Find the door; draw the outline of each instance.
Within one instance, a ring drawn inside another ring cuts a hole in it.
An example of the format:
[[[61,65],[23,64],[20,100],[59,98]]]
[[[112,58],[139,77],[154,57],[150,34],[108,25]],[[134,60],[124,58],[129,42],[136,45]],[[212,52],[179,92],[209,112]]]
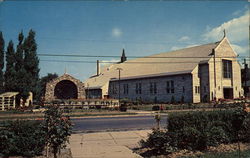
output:
[[[223,88],[224,99],[233,99],[233,88]]]

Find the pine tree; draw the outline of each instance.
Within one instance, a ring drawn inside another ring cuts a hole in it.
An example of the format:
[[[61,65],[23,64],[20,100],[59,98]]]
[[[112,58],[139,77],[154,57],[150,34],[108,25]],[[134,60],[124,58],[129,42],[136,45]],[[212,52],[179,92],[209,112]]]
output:
[[[3,73],[4,63],[4,45],[5,45],[2,32],[0,32],[0,93],[4,92],[4,77]]]
[[[19,42],[17,46],[15,57],[16,60],[15,69],[17,72],[23,67],[23,55],[24,51],[23,46],[23,41],[24,37],[22,32],[21,32],[18,37],[18,40]]]
[[[46,84],[54,79],[58,77],[58,74],[54,73],[55,74],[49,73],[45,76],[43,77],[39,80],[39,93],[37,94],[40,102],[44,101],[43,100],[42,98],[44,98],[46,89]]]
[[[19,92],[18,99],[18,100],[22,98],[25,101],[29,95],[30,88],[29,81],[29,77],[27,72],[24,67],[24,37],[22,32],[20,33],[19,34],[18,39],[19,43],[18,43],[15,55],[15,63],[16,79],[15,90]],[[23,103],[25,103],[24,101]]]
[[[39,70],[40,72],[39,65],[39,60],[37,56],[37,45],[35,39],[35,32],[32,30],[30,30],[27,39],[26,37],[23,45],[24,51],[24,68],[27,73],[26,78],[27,76],[26,81],[30,81],[28,82],[29,84],[28,89],[34,94],[34,98],[38,99],[37,98],[38,91],[39,89],[38,85],[39,79]],[[25,97],[24,100],[26,99]]]
[[[14,48],[13,43],[14,42],[10,41],[7,48],[6,57],[6,70],[4,75],[5,79],[5,91],[15,91],[16,81],[15,82],[16,78],[15,63],[15,52]]]

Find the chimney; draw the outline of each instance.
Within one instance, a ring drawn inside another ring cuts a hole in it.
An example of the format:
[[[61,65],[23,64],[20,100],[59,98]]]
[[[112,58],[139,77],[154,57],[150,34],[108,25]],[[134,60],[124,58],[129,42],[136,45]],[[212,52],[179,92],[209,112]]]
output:
[[[100,73],[100,67],[99,60],[97,60],[97,77]]]

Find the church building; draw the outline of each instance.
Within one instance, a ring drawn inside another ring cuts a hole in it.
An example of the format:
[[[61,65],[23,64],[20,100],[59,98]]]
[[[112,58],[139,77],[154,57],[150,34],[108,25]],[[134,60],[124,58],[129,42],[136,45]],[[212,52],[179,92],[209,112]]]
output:
[[[126,58],[124,49],[119,63],[114,64],[101,68],[96,75],[91,77],[85,81],[86,95],[90,98],[116,98],[127,99],[133,101],[167,103],[172,101],[179,102],[190,102],[194,103],[203,102],[207,102],[220,99],[233,99],[243,96],[243,92],[241,84],[241,67],[237,60],[237,55],[226,36],[224,35],[223,39],[217,42],[191,47],[170,52],[162,53],[144,57],[128,60]]]

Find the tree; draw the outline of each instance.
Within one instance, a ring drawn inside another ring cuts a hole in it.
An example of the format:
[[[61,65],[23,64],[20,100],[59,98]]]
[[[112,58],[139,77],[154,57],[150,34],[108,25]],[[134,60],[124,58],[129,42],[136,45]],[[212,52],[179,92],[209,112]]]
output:
[[[53,73],[48,73],[46,76],[42,77],[39,81],[39,89],[38,94],[37,94],[40,101],[42,101],[42,97],[46,96],[45,95],[46,88],[46,84],[50,81],[58,77],[58,75],[56,73],[52,74]]]
[[[16,49],[15,59],[16,59],[15,69],[17,72],[22,68],[24,63],[23,59],[24,51],[23,44],[24,36],[22,31],[20,34],[19,32],[18,40],[19,42]]]
[[[24,68],[24,45],[23,41],[24,39],[23,32],[21,32],[20,34],[19,32],[18,40],[19,42],[16,49],[15,58],[15,63],[16,79],[15,90],[19,92],[18,99],[16,100],[20,100],[22,98],[23,100],[27,100],[25,99],[28,98],[30,89],[28,80],[29,81],[28,77],[29,77],[27,72]],[[24,101],[23,103],[25,103]]]
[[[0,93],[4,92],[4,77],[3,73],[4,63],[4,45],[5,45],[2,32],[0,32]]]
[[[30,30],[27,38],[25,38],[23,46],[24,52],[24,69],[25,69],[27,73],[26,78],[28,82],[29,80],[29,85],[28,90],[34,93],[34,98],[38,99],[37,98],[38,91],[39,73],[40,69],[39,68],[39,60],[37,56],[37,45],[35,39],[35,32],[32,30]],[[25,100],[28,98],[23,98],[25,102]]]
[[[16,79],[15,62],[15,52],[14,48],[13,43],[14,42],[10,41],[7,48],[6,57],[6,70],[4,75],[5,79],[5,91],[15,91]]]
[[[62,112],[59,108],[59,107],[55,105],[56,106],[49,106],[48,110],[46,111],[44,116],[45,124],[46,141],[47,151],[49,146],[50,150],[51,148],[54,155],[54,158],[57,158],[57,154],[60,150],[62,148],[66,147],[65,143],[67,142],[70,135],[71,135],[72,129],[72,125],[70,121],[69,117],[63,117]]]

